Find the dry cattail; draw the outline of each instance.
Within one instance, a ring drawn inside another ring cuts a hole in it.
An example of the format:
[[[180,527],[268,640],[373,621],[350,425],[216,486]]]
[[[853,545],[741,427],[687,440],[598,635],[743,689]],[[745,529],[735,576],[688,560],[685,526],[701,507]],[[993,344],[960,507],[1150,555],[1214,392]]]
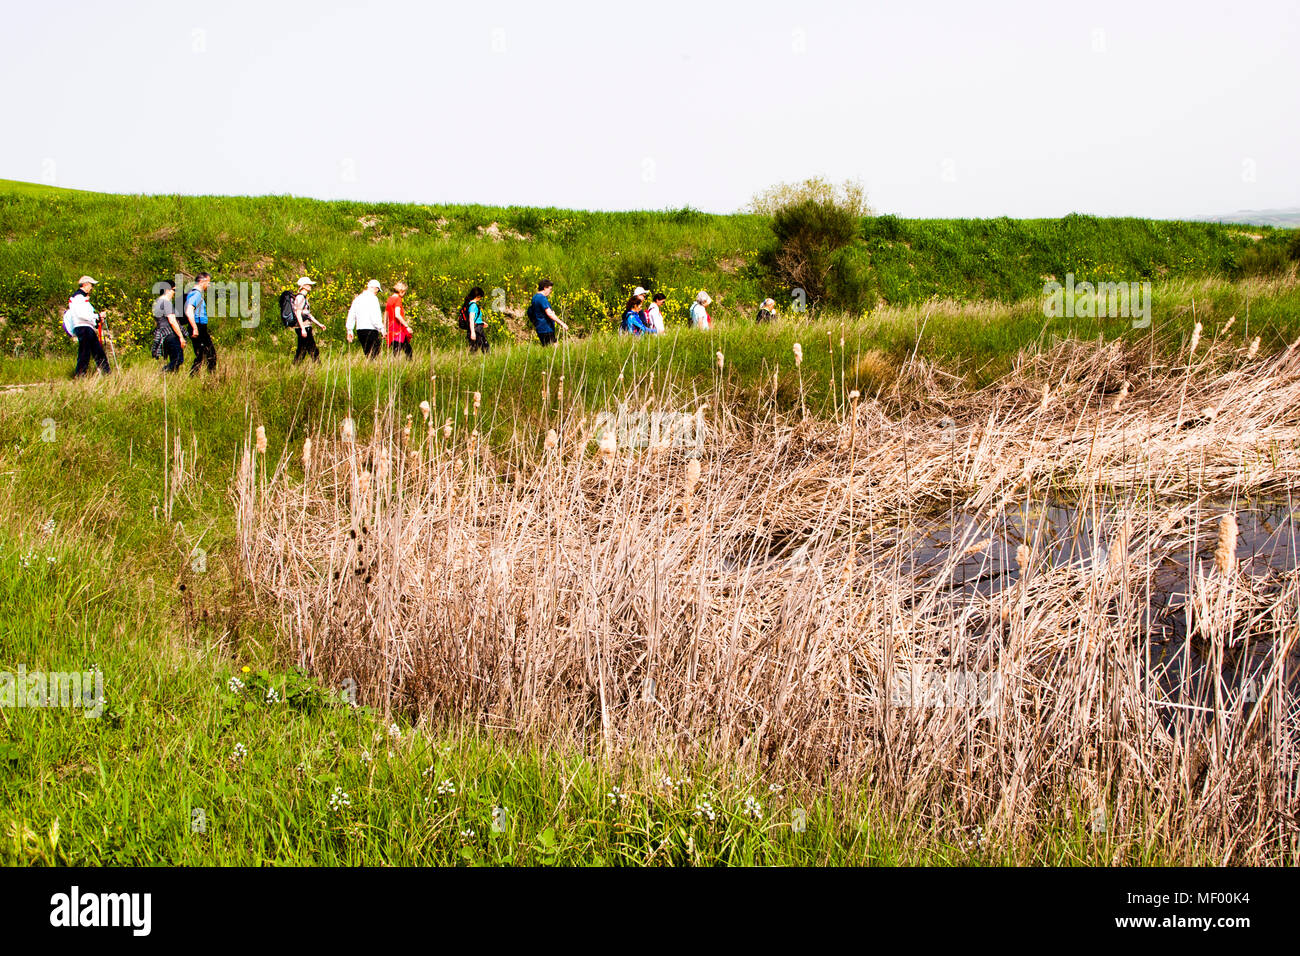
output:
[[[304,474],[310,471],[312,444],[310,437],[306,437],[303,444],[302,459]]]
[[[1130,518],[1125,518],[1112,542],[1107,559],[1107,576],[1114,577],[1121,573],[1127,562],[1128,550],[1132,527]]]
[[[355,434],[355,426],[352,417],[345,417],[341,424],[342,439],[346,442],[350,442],[354,440]]]
[[[1218,540],[1215,552],[1215,564],[1220,573],[1227,575],[1231,573],[1236,563],[1236,552],[1238,533],[1238,526],[1235,514],[1227,513],[1220,518]]]
[[[700,480],[701,468],[699,458],[692,458],[687,461],[684,488],[685,492],[688,496],[693,493]]]
[[[363,498],[368,494],[371,484],[371,473],[367,470],[362,473],[359,479],[359,488],[360,494]]]
[[[431,408],[430,404],[427,400],[421,402],[419,406],[422,413],[423,418],[425,422],[429,421],[431,414]]]
[[[1045,409],[1049,403],[1050,395],[1050,386],[1047,382],[1043,384],[1040,406],[1040,409]]]
[[[546,451],[551,452],[557,448],[558,444],[558,435],[555,429],[549,429],[546,435],[544,444]]]
[[[558,382],[556,395],[557,397],[557,404],[562,404],[564,400],[564,376],[560,376]]]
[[[267,440],[264,426],[259,425],[256,430],[256,451],[259,453],[265,453],[267,448]]]
[[[860,398],[860,392],[856,389],[850,391],[848,397],[849,401],[856,403]]]
[[[449,440],[451,438],[453,431],[453,418],[446,418],[443,428],[443,434],[444,438]]]
[[[717,368],[721,371],[724,367],[724,355],[722,351],[717,351],[716,356],[716,360]]]
[[[796,366],[800,366],[803,359],[803,354],[801,345],[798,341],[793,344],[793,353]]]
[[[1226,334],[1230,329],[1235,322],[1236,317],[1234,313],[1227,321],[1224,326],[1222,332]]]
[[[603,432],[599,442],[599,452],[602,458],[607,462],[611,462],[617,450],[616,438],[614,432],[608,429]]]
[[[475,412],[479,411],[481,406],[481,392],[475,391],[472,396],[473,408]]]
[[[1030,549],[1027,545],[1022,543],[1017,548],[1015,554],[1016,562],[1021,576],[1025,575],[1028,569],[1031,555]]]
[[[1250,345],[1246,356],[1247,360],[1251,360],[1257,355],[1261,341],[1259,336],[1256,336],[1252,341]]]
[[[1202,325],[1198,320],[1194,326],[1189,346],[1189,358],[1194,354],[1199,344],[1202,331]]]
[[[412,430],[413,420],[413,416],[408,413],[402,434],[402,441],[403,445],[409,445]]]
[[[1121,385],[1119,392],[1112,405],[1112,410],[1118,413],[1124,400],[1127,396],[1130,390],[1130,383],[1126,380]]]

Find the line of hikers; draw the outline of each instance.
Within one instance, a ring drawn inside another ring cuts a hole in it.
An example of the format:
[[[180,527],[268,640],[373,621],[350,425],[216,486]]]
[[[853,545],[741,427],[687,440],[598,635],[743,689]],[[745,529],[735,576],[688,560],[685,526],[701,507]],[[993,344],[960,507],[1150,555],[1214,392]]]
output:
[[[183,365],[187,340],[195,353],[189,374],[196,375],[202,367],[214,372],[217,364],[216,350],[209,332],[206,291],[212,281],[209,272],[199,272],[185,295],[181,315],[176,314],[175,283],[164,279],[151,309],[155,324],[152,353],[155,358],[165,358],[164,372],[177,372]],[[398,280],[382,306],[378,298],[383,286],[372,278],[351,303],[346,320],[347,342],[357,341],[368,358],[380,355],[382,339],[395,355],[412,356],[413,330],[403,305],[408,286]],[[62,319],[66,333],[78,341],[78,355],[74,378],[87,373],[92,360],[100,372],[107,375],[111,370],[104,349],[104,313],[95,311],[89,299],[97,280],[82,275]],[[320,358],[312,327],[326,328],[312,313],[309,296],[316,283],[306,275],[297,280],[297,290],[283,292],[278,303],[283,326],[295,332],[294,365],[309,357],[318,364]],[[663,309],[667,296],[637,286],[625,306],[619,328],[623,333],[639,335],[665,332]],[[490,352],[482,287],[474,286],[467,293],[458,312],[458,327],[465,332],[470,352]],[[553,282],[542,279],[526,313],[543,347],[555,343],[558,329],[569,330],[550,302]],[[708,292],[700,291],[690,309],[690,327],[707,330],[713,326]],[[756,318],[769,322],[775,315],[775,300],[765,299]]]

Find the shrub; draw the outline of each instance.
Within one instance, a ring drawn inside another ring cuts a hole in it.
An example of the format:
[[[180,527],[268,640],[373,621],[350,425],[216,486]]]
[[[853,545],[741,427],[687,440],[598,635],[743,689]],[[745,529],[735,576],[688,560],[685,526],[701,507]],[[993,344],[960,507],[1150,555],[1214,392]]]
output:
[[[772,220],[772,228],[778,244],[768,255],[770,266],[780,280],[791,288],[802,288],[806,293],[809,304],[814,307],[827,301],[827,294],[832,285],[830,278],[837,261],[836,252],[852,244],[858,232],[858,218],[851,209],[832,202],[804,199],[795,204],[778,209]]]
[[[783,209],[808,201],[836,206],[847,211],[857,220],[871,215],[864,188],[859,181],[850,179],[838,185],[831,183],[819,176],[796,183],[780,183],[754,195],[746,210],[759,215],[774,216]]]

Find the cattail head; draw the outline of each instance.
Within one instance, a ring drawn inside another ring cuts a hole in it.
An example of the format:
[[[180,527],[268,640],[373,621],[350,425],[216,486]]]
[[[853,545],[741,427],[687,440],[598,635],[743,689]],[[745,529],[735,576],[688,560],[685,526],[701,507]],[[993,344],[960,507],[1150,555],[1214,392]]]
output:
[[[1222,331],[1224,333],[1228,332],[1232,326],[1235,322],[1236,317],[1234,313],[1225,324]]]
[[[611,462],[616,454],[617,446],[615,435],[613,431],[607,429],[602,434],[599,441],[599,452],[602,458],[607,462]]]
[[[1113,411],[1118,412],[1123,402],[1127,396],[1130,390],[1130,384],[1126,379],[1121,385],[1119,392],[1113,403],[1112,407]]]
[[[413,422],[413,416],[408,413],[404,426],[402,434],[402,440],[403,444],[409,444]]]
[[[564,376],[560,376],[558,382],[556,396],[557,394],[557,403],[563,403],[564,397]]]
[[[685,472],[684,489],[687,495],[692,494],[700,481],[701,469],[699,458],[690,458],[687,463]]]
[[[1258,353],[1260,345],[1260,337],[1256,336],[1252,341],[1249,347],[1246,358],[1249,360],[1253,359]]]
[[[1131,520],[1126,517],[1118,530],[1110,548],[1107,558],[1107,575],[1113,577],[1121,573],[1127,562],[1128,550],[1132,529]]]
[[[1220,519],[1217,545],[1215,552],[1215,565],[1220,573],[1226,575],[1230,574],[1236,565],[1236,552],[1238,533],[1238,526],[1235,514],[1226,512]]]
[[[481,392],[475,391],[472,396],[473,408],[477,413],[481,406]]]
[[[304,440],[302,454],[302,459],[304,474],[308,473],[310,469],[311,460],[312,442],[309,436]]]
[[[796,366],[800,366],[803,359],[803,354],[801,344],[797,341],[793,346],[793,353]]]
[[[446,418],[443,428],[443,434],[444,438],[449,440],[451,438],[453,431],[453,418]]]
[[[552,452],[558,447],[558,435],[555,429],[549,429],[545,437],[544,445],[547,452]]]
[[[725,360],[723,351],[716,351],[716,361],[717,367],[720,371],[724,368],[724,362]]]
[[[265,453],[267,448],[267,440],[264,426],[259,425],[256,430],[256,449],[258,453]]]
[[[856,403],[860,398],[860,392],[856,389],[850,391],[848,395],[849,401]]]
[[[346,442],[350,442],[354,440],[355,434],[355,426],[352,417],[345,417],[341,424],[342,439]]]
[[[431,408],[430,404],[427,400],[421,402],[419,406],[422,413],[423,418],[425,422],[429,421],[431,414]]]
[[[1043,384],[1040,406],[1040,408],[1046,408],[1050,399],[1050,386],[1047,382]]]
[[[363,471],[359,479],[359,487],[360,493],[363,497],[367,495],[370,489],[371,483],[371,473],[367,470]]]
[[[1194,354],[1199,344],[1202,331],[1202,323],[1198,322],[1197,321],[1194,326],[1189,346],[1189,358]]]
[[[1029,566],[1031,555],[1030,549],[1026,544],[1022,543],[1017,548],[1015,554],[1016,561],[1019,571],[1022,577],[1027,571]]]

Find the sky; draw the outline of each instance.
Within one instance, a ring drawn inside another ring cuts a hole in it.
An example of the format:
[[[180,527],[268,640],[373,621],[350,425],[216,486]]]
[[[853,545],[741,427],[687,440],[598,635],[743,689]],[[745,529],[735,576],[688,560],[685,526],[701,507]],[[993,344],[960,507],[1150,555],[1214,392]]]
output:
[[[815,176],[862,181],[875,211],[909,217],[1060,216],[1071,212],[1175,218],[1300,205],[1300,1],[1062,2],[685,2],[623,3],[375,0],[368,2],[49,2],[6,5],[0,77],[0,177],[120,193],[269,194],[426,203],[454,202],[601,209],[739,209],[765,187]]]

